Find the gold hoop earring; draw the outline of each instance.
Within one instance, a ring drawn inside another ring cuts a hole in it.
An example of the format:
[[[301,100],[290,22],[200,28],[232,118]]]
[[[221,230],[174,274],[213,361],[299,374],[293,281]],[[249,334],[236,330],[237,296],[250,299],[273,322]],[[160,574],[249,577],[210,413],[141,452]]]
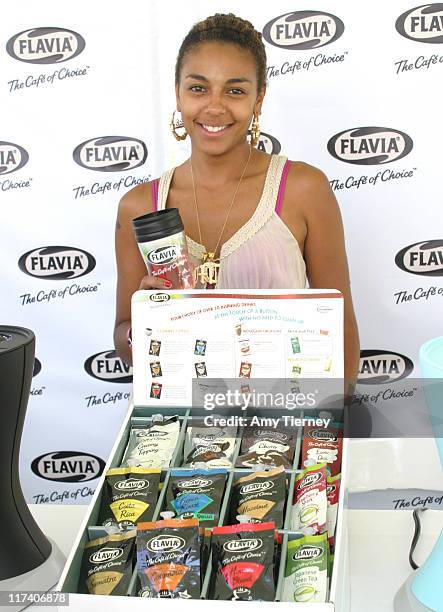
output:
[[[177,141],[182,141],[186,139],[187,135],[187,133],[185,129],[184,130],[184,125],[181,119],[176,121],[175,116],[175,115],[177,111],[174,110],[174,111],[171,118],[170,124],[170,128],[172,133],[174,137]],[[183,129],[184,131],[183,133],[179,134],[176,129]]]
[[[254,114],[250,131],[251,136],[250,141],[251,146],[256,147],[258,143],[260,135],[260,128],[258,115]]]

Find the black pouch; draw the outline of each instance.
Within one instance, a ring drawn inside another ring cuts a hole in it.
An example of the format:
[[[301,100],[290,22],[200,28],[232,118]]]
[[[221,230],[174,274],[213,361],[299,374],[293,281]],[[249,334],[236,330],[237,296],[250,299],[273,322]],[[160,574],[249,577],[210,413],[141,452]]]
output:
[[[113,468],[106,472],[98,524],[106,526],[114,525],[121,530],[134,529],[137,522],[148,521],[152,519],[159,492],[159,487],[161,470],[155,468],[151,469],[147,468],[127,467],[129,468]]]
[[[212,538],[212,559],[213,563],[210,587],[210,599],[229,601],[274,601],[276,590],[276,572],[274,564],[274,554],[275,526],[273,522],[257,524],[241,524],[214,528]]]
[[[230,520],[231,524],[238,522],[237,515],[245,515],[249,516],[252,523],[273,521],[278,529],[283,528],[287,483],[287,479],[283,466],[268,471],[256,472],[240,478],[234,484],[230,507]]]
[[[136,532],[133,530],[123,534],[114,534],[91,541],[85,545],[82,561],[78,589],[79,593],[103,595],[126,595],[131,578],[135,549],[135,542]]]

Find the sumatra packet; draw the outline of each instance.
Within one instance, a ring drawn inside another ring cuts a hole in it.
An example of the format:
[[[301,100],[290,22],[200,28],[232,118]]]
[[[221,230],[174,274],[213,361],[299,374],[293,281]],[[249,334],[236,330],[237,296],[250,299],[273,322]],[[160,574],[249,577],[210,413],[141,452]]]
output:
[[[143,597],[162,598],[177,598],[182,599],[199,598],[201,590],[201,554],[202,542],[198,519],[169,519],[155,522],[138,523],[137,528],[137,569],[141,585],[140,593]]]
[[[159,491],[161,469],[157,468],[126,467],[128,468],[113,468],[106,472],[100,513],[99,524],[107,526],[117,526],[120,530],[133,529],[138,521],[147,521],[152,519]]]
[[[85,545],[80,573],[78,592],[101,595],[126,595],[132,575],[132,567],[135,548],[136,531],[132,530],[122,534],[114,534],[91,541]]]

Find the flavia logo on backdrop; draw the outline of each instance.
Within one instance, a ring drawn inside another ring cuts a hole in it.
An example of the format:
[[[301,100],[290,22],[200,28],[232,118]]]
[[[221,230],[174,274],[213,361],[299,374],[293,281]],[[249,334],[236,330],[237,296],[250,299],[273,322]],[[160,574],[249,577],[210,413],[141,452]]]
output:
[[[308,50],[318,48],[332,43],[342,36],[345,28],[343,22],[337,17],[331,14],[319,11],[304,10],[285,14],[275,18],[265,25],[263,32],[263,38],[269,43],[275,46],[289,50]]]
[[[34,459],[31,464],[31,469],[34,474],[44,479],[59,482],[70,482],[75,483],[89,481],[99,477],[102,473],[105,466],[105,462],[97,456],[77,451],[55,451],[40,456]]]
[[[29,156],[26,150],[22,147],[16,144],[4,141],[0,141],[0,175],[2,175],[14,172],[22,168],[29,161]]]
[[[128,366],[119,358],[114,350],[109,351],[104,351],[91,356],[85,362],[84,367],[87,373],[94,378],[107,382],[126,383],[132,383],[132,368]]]
[[[403,271],[413,274],[427,276],[443,276],[443,240],[431,240],[415,243],[405,247],[398,252],[395,257],[395,263]]]
[[[85,49],[85,41],[81,35],[71,30],[62,28],[48,27],[40,27],[23,31],[15,35],[8,40],[6,47],[8,54],[15,59],[21,61],[33,64],[49,64],[60,63],[71,59],[79,55]]]
[[[61,280],[77,278],[85,275],[91,272],[95,267],[96,263],[95,259],[90,253],[78,248],[63,246],[47,246],[37,248],[27,252],[20,257],[18,264],[21,271],[33,277],[55,280]]]
[[[269,154],[279,154],[281,150],[281,145],[279,141],[273,136],[267,133],[261,132],[259,138],[257,145],[257,149]],[[250,136],[252,132],[248,131],[248,135]]]
[[[377,384],[397,381],[407,377],[412,373],[414,366],[411,359],[397,352],[380,350],[362,350],[360,354],[360,366],[358,382],[362,384]]]
[[[443,3],[435,3],[420,6],[409,10],[398,17],[395,24],[396,29],[399,34],[411,40],[424,43],[443,43]]]
[[[116,172],[130,170],[134,169],[144,164],[147,158],[148,153],[146,145],[143,141],[135,138],[124,136],[105,136],[91,139],[80,144],[74,149],[73,156],[75,162],[84,168],[96,171],[107,172]]]
[[[35,358],[34,361],[33,373],[33,377],[37,376],[40,372],[42,368],[42,365],[39,359]]]
[[[405,133],[395,129],[380,127],[359,127],[346,130],[335,135],[328,141],[327,146],[328,151],[334,158],[347,163],[362,165],[377,165],[389,163],[401,159],[410,153],[413,147],[413,140]]]

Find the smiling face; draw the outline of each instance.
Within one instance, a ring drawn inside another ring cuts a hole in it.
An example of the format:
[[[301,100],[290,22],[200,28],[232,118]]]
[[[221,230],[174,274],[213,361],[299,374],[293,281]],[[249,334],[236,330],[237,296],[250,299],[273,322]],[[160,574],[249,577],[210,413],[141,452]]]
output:
[[[186,54],[181,70],[179,83],[176,88],[177,108],[181,113],[184,126],[192,141],[193,146],[209,154],[221,154],[244,142],[254,113],[259,115],[265,91],[257,91],[257,71],[254,57],[250,52],[230,43],[205,42],[199,44]]]

